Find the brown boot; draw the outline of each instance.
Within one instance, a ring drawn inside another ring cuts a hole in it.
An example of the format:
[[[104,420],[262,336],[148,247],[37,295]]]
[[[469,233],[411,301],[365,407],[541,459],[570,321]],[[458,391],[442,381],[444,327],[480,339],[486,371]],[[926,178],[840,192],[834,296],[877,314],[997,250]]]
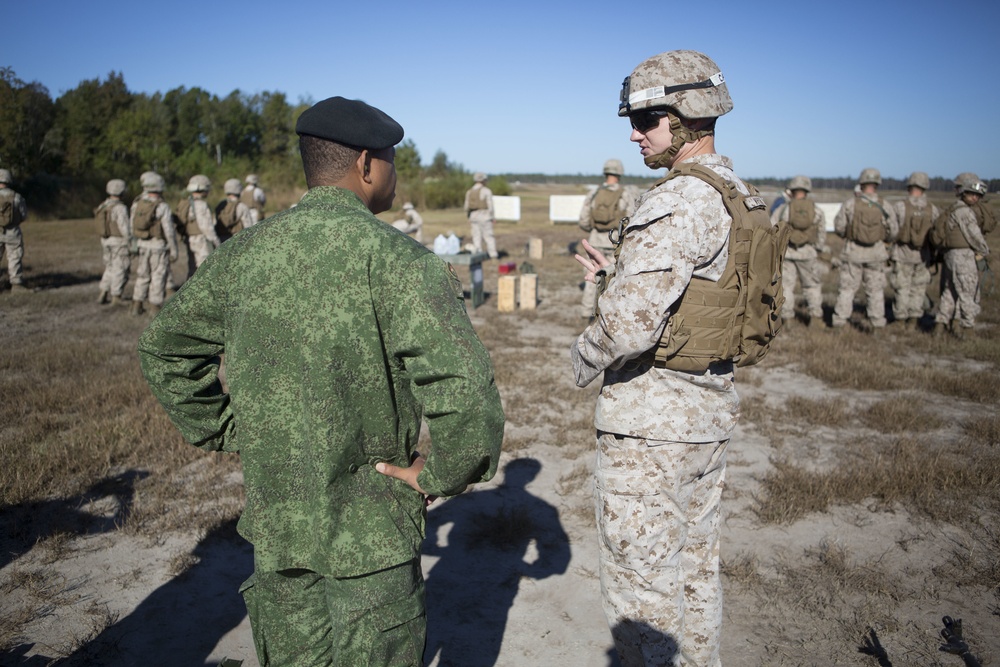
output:
[[[106,305],[109,301],[109,292],[106,290],[101,290],[97,303],[100,305]]]
[[[951,332],[954,338],[958,340],[964,340],[966,332],[966,328],[954,322],[952,327]]]
[[[110,301],[110,305],[115,306],[124,306],[125,302],[121,299],[120,295],[113,295]]]
[[[153,316],[157,315],[161,309],[161,304],[156,304],[149,302],[146,310]]]
[[[24,293],[30,291],[20,283],[15,284],[10,284],[10,291],[13,293]]]
[[[131,303],[129,313],[130,315],[137,316],[141,315],[144,311],[143,310],[143,304],[141,301],[137,301],[133,300]]]
[[[941,338],[947,329],[947,327],[944,323],[936,322],[933,327],[932,332],[933,337],[937,338]]]

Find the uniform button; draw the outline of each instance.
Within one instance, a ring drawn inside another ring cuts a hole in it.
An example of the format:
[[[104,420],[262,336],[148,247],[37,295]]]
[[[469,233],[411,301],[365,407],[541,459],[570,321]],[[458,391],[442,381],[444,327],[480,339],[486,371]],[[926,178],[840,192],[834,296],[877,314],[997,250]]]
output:
[[[348,469],[349,469],[349,472],[353,474],[357,472],[359,468],[360,467],[356,464],[351,464]]]

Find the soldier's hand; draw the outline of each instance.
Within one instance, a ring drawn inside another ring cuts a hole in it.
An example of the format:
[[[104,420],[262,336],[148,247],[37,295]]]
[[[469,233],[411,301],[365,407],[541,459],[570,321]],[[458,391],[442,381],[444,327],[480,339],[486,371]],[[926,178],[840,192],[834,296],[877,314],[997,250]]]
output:
[[[610,263],[601,250],[594,248],[585,238],[580,242],[588,254],[588,257],[584,257],[578,253],[574,255],[575,259],[588,271],[584,280],[597,284],[596,274],[599,270],[608,267]]]
[[[375,465],[376,471],[384,475],[398,479],[405,482],[424,496],[425,506],[428,506],[436,500],[436,496],[431,496],[421,488],[417,481],[417,477],[422,470],[425,464],[424,457],[417,455],[409,467],[400,467],[384,462],[380,462]]]

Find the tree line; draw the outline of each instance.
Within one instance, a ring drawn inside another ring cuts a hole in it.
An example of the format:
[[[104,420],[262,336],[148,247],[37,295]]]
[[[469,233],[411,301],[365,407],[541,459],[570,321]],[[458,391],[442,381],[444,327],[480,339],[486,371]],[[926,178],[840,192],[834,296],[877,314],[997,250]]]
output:
[[[53,100],[44,84],[21,81],[10,67],[0,68],[0,165],[12,171],[19,189],[37,215],[52,217],[86,217],[103,194],[106,182],[114,177],[126,180],[130,193],[139,193],[139,174],[150,169],[165,177],[169,194],[180,194],[192,174],[205,174],[215,183],[255,172],[269,188],[287,191],[306,189],[294,127],[299,114],[313,103],[307,99],[291,104],[283,92],[244,93],[236,89],[223,99],[200,88],[179,87],[163,93],[146,94],[129,91],[121,73],[111,72],[106,79],[86,80]],[[420,208],[436,209],[460,206],[473,177],[460,164],[452,163],[440,149],[426,165],[412,139],[397,147],[396,165],[399,180],[397,202],[411,201]],[[594,175],[548,175],[535,173],[492,175],[487,185],[498,195],[510,194],[509,181],[593,184],[601,179]],[[832,178],[812,177],[814,189],[851,189],[854,185],[854,176]],[[750,179],[759,186],[783,188],[788,178]],[[932,190],[952,191],[951,178],[932,177]],[[905,180],[884,178],[882,189],[903,191]],[[649,186],[656,178],[627,176],[626,182]],[[988,184],[993,191],[1000,183],[995,179]]]
[[[154,95],[129,91],[121,73],[111,72],[106,79],[85,80],[54,100],[42,83],[21,81],[10,67],[0,69],[0,165],[12,171],[19,191],[26,197],[33,212],[44,217],[86,217],[103,195],[106,182],[114,177],[126,180],[133,195],[141,191],[139,174],[152,169],[165,178],[169,195],[180,194],[193,174],[204,174],[220,186],[223,180],[256,172],[269,188],[288,191],[306,189],[294,126],[299,115],[313,103],[305,99],[291,104],[283,92],[244,93],[236,89],[223,99],[202,89],[181,87]],[[442,150],[425,167],[412,140],[399,145],[397,155],[400,197],[431,209],[461,205],[472,178],[461,165],[452,163]],[[499,176],[489,181],[496,194],[509,194],[509,185]]]

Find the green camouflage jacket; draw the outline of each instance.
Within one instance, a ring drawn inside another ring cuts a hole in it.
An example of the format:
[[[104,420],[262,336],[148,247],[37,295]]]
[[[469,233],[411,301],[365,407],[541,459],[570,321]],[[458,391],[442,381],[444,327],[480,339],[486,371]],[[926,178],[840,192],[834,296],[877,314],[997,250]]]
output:
[[[417,482],[433,495],[452,495],[495,474],[505,421],[488,354],[469,323],[457,277],[437,256],[372,215],[353,192],[333,187],[314,187],[297,206],[244,231],[215,251],[163,309],[139,339],[142,372],[171,419],[188,441],[206,450],[240,452],[248,501],[238,529],[255,547],[255,566],[263,572],[303,567],[331,577],[356,576],[406,562],[418,555],[426,518],[421,495],[403,482],[377,474],[373,465],[381,460],[405,467],[417,443],[422,415],[431,433],[431,452]],[[228,393],[224,392],[217,373],[224,353]]]

